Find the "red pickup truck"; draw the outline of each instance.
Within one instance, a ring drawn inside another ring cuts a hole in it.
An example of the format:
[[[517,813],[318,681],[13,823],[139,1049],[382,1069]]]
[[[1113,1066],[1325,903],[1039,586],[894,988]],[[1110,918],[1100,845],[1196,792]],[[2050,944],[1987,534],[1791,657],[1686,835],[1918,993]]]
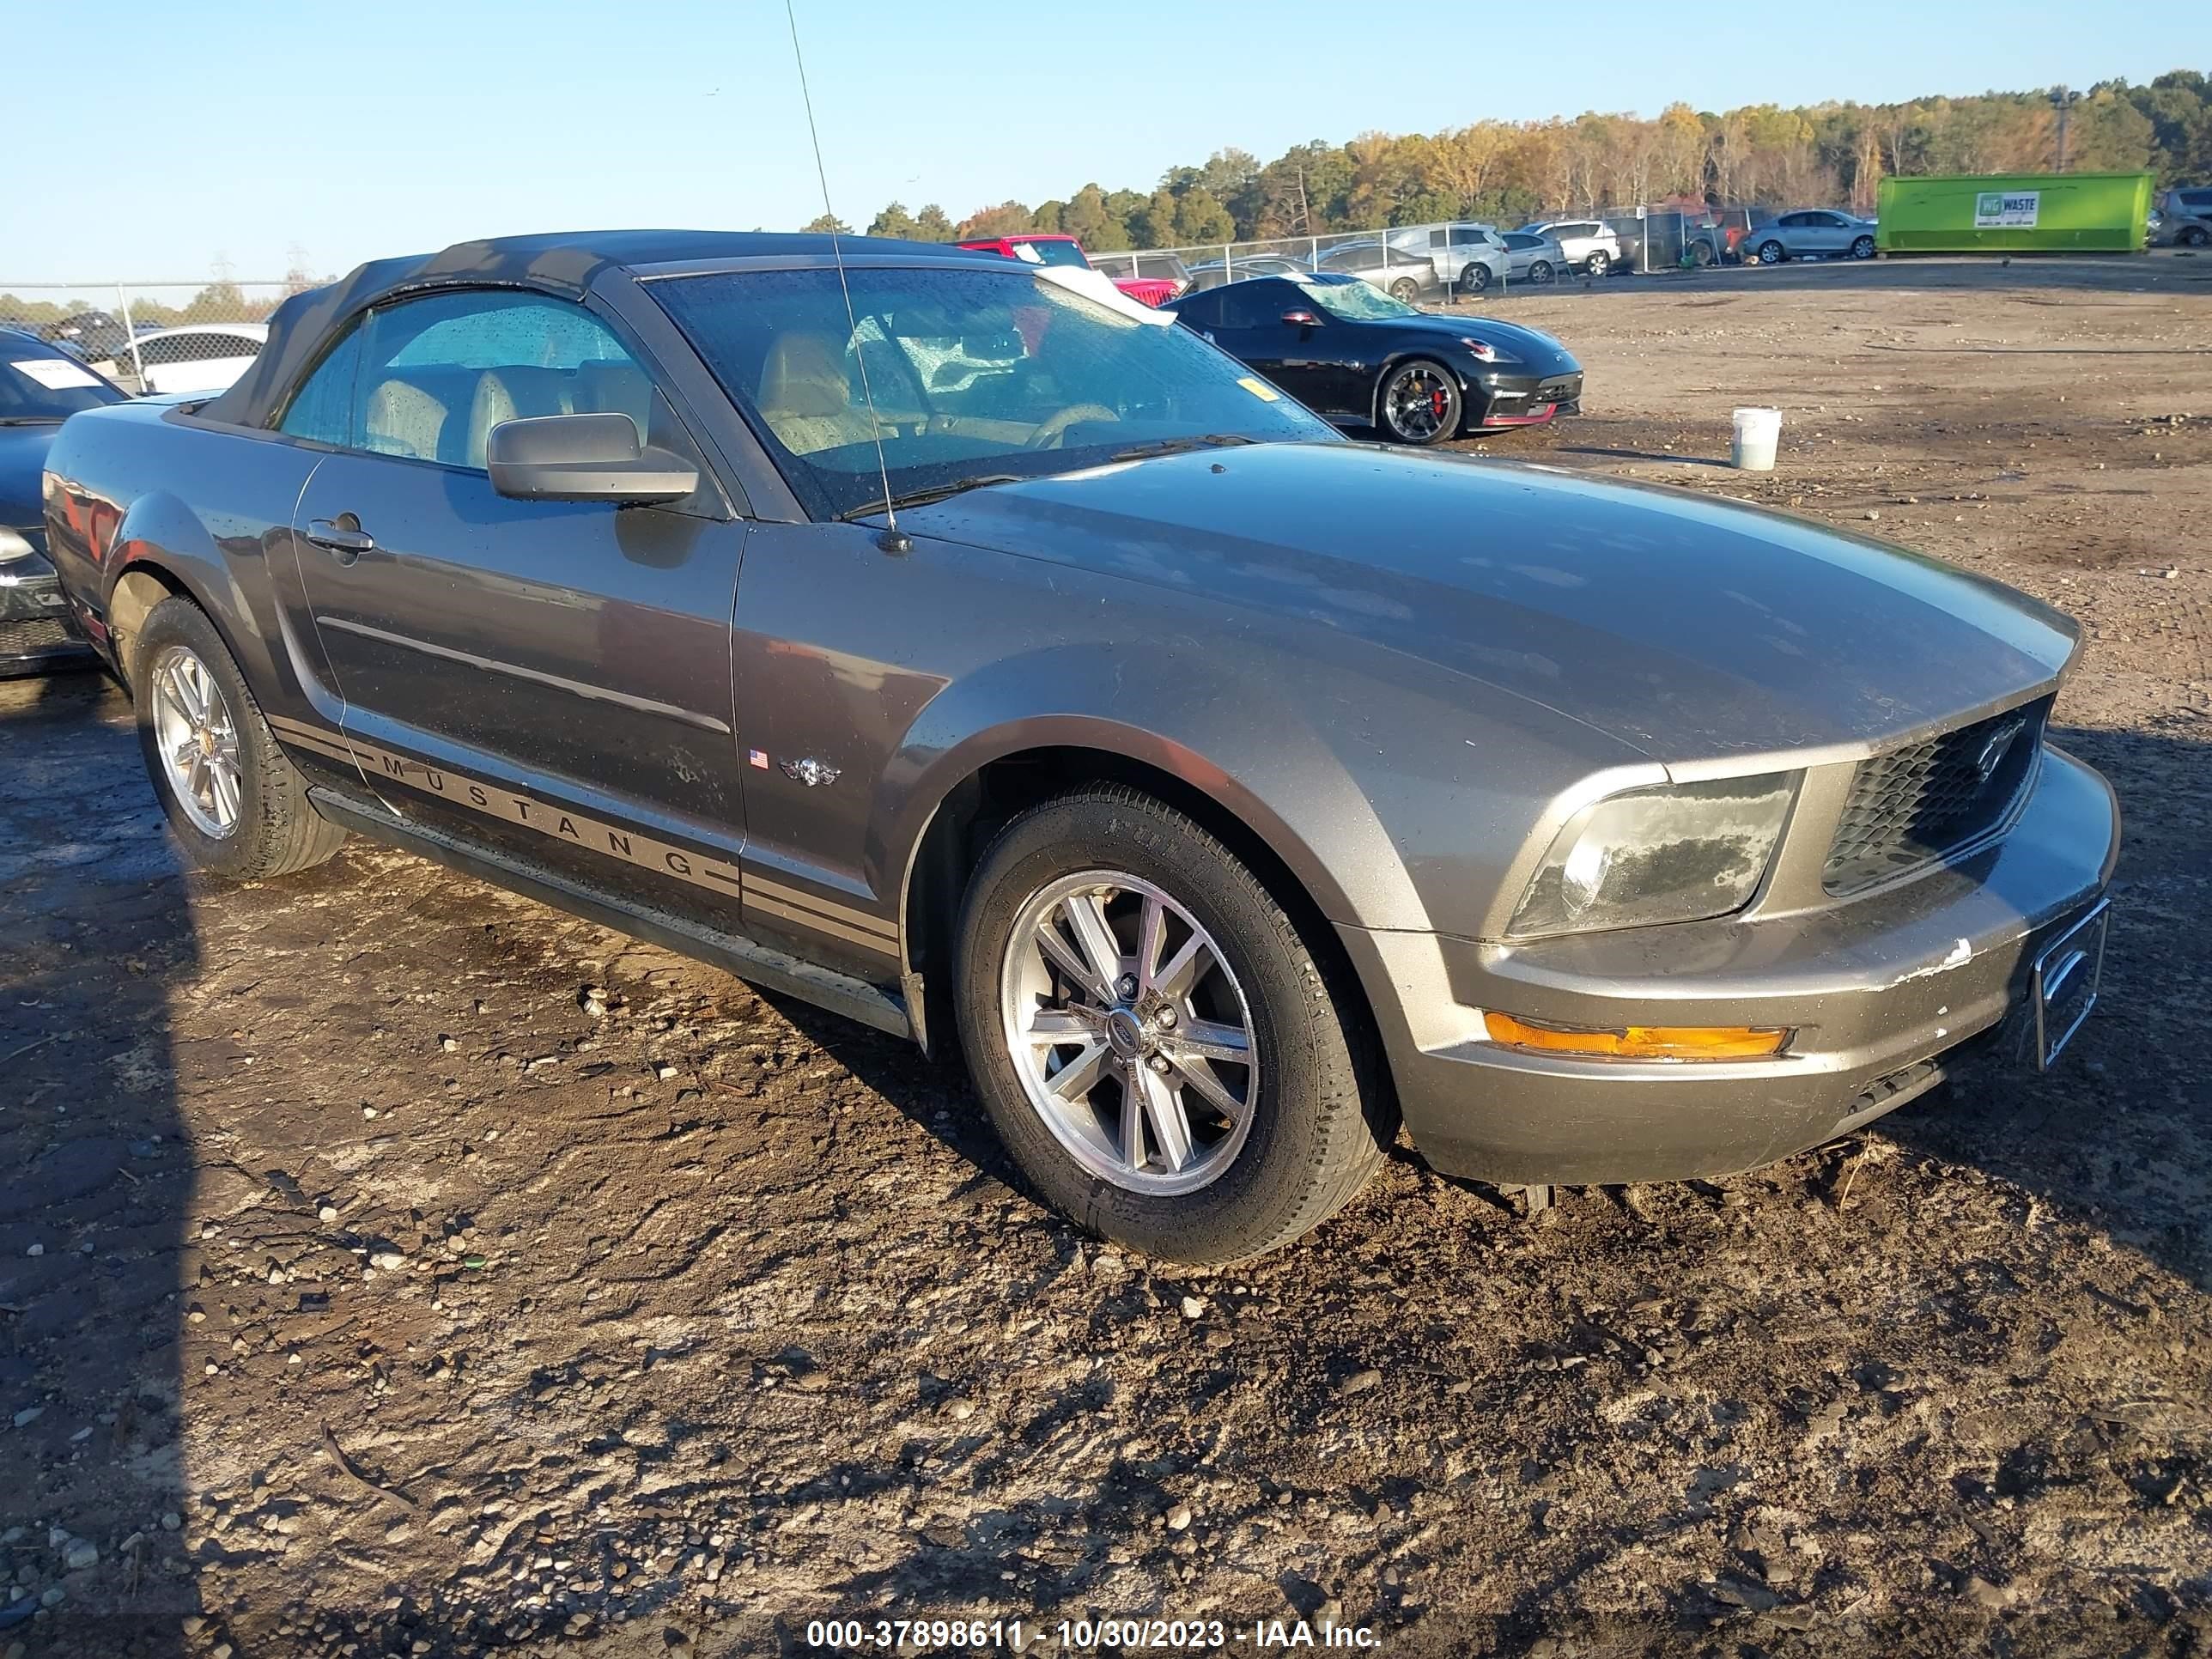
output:
[[[1075,236],[1060,233],[1024,233],[1004,237],[967,240],[957,244],[963,248],[996,252],[1006,257],[1038,264],[1095,267]],[[1180,295],[1188,283],[1162,277],[1109,276],[1118,290],[1145,304],[1156,307]]]

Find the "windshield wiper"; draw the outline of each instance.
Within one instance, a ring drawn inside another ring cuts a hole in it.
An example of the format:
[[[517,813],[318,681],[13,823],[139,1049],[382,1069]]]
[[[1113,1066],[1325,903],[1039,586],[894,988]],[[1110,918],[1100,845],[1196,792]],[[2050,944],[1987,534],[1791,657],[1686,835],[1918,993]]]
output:
[[[888,499],[879,498],[841,513],[840,519],[848,521],[882,514],[887,507],[894,508],[920,506],[939,501],[975,489],[1021,481],[1017,475],[1001,473],[964,477],[949,482],[921,488]]]
[[[58,424],[67,417],[62,415],[0,416],[0,427],[55,424]]]
[[[1245,435],[1232,434],[1207,434],[1200,435],[1169,438],[1115,452],[1110,459],[1116,461],[1135,460],[1206,448],[1253,445],[1260,441]]]

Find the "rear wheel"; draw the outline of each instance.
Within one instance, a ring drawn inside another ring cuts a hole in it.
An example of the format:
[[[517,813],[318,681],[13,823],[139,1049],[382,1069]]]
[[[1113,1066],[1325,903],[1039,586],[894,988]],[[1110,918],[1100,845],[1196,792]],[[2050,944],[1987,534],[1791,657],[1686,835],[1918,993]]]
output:
[[[172,828],[195,865],[228,878],[251,879],[286,874],[324,862],[337,852],[346,833],[321,817],[307,799],[305,781],[277,746],[236,665],[210,621],[190,599],[173,595],[151,610],[133,641],[129,676],[145,763]]]
[[[1593,250],[1585,262],[1585,270],[1589,276],[1595,277],[1604,277],[1611,270],[1613,262],[1610,255],[1603,250]]]
[[[1405,443],[1427,446],[1458,434],[1463,413],[1462,394],[1455,378],[1439,363],[1415,358],[1387,372],[1377,396],[1379,422],[1390,437]]]
[[[1850,246],[1850,253],[1852,258],[1861,260],[1870,259],[1875,257],[1875,245],[1874,238],[1869,235],[1861,235],[1854,240]]]
[[[1470,262],[1460,273],[1459,286],[1465,292],[1477,294],[1486,291],[1492,280],[1492,274],[1488,267],[1478,262]]]
[[[1226,848],[1181,813],[1133,789],[1103,787],[1045,802],[1009,823],[986,854],[969,891],[960,929],[958,994],[963,1041],[981,1096],[1011,1154],[1042,1197],[1091,1231],[1150,1255],[1197,1264],[1241,1261],[1293,1240],[1334,1212],[1370,1178],[1396,1127],[1363,1039],[1340,1012],[1339,993],[1273,896]]]
[[[2194,248],[2205,246],[2212,239],[2212,234],[2203,227],[2191,226],[2184,229],[2177,239],[2179,245]]]
[[[1534,284],[1547,284],[1553,282],[1554,275],[1553,268],[1549,262],[1540,259],[1532,263],[1528,273],[1528,281]]]
[[[1758,262],[1763,265],[1773,266],[1784,261],[1786,256],[1786,251],[1779,241],[1771,239],[1761,243],[1757,251]]]
[[[1420,290],[1418,283],[1411,278],[1400,278],[1391,283],[1388,290],[1392,296],[1408,305],[1417,302]]]
[[[1701,269],[1711,267],[1717,262],[1716,250],[1710,242],[1700,240],[1691,246],[1692,262],[1695,267]]]

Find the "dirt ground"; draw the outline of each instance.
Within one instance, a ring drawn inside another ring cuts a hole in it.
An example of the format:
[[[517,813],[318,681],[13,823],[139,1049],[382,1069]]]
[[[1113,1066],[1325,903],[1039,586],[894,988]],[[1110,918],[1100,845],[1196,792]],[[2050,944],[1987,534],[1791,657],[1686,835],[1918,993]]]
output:
[[[1218,1275],[1162,1271],[1088,1241],[1019,1194],[960,1080],[896,1042],[394,853],[360,845],[304,878],[233,889],[180,874],[150,799],[120,696],[82,675],[0,690],[0,1655],[801,1654],[811,1619],[1018,1618],[1033,1650],[1060,1650],[1062,1619],[1223,1620],[1232,1650],[1255,1650],[1253,1621],[1330,1621],[1399,1653],[2212,1655],[2212,259],[2106,265],[1904,265],[1646,278],[1499,302],[1567,339],[1589,370],[1583,418],[1486,448],[1767,502],[1922,549],[2063,605],[2088,634],[2057,735],[2113,778],[2129,820],[2104,1004],[2055,1074],[1957,1083],[1847,1141],[1741,1179],[1565,1193],[1549,1212],[1434,1176],[1404,1145],[1368,1194],[1299,1247]],[[1764,478],[1720,468],[1732,405],[1784,408],[1783,464]]]

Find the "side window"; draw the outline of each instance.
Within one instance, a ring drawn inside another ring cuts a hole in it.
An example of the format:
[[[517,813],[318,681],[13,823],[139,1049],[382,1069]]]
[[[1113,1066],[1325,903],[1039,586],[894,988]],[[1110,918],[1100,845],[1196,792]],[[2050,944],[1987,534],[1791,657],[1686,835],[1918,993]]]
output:
[[[1178,302],[1176,309],[1178,319],[1194,328],[1205,329],[1218,325],[1221,289],[1203,291]]]
[[[1283,311],[1292,307],[1292,301],[1285,298],[1286,285],[1279,281],[1267,280],[1238,284],[1221,291],[1221,325],[1229,328],[1255,328],[1278,325]]]
[[[354,420],[356,386],[363,329],[356,323],[337,348],[329,352],[294,396],[277,428],[289,435],[340,447],[356,447]]]

